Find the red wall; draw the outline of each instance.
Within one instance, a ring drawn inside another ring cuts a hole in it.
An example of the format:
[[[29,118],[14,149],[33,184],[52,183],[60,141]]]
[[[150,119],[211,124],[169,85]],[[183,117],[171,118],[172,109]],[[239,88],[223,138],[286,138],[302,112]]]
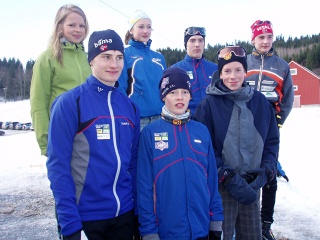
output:
[[[296,68],[297,70],[297,75],[292,75],[293,85],[298,87],[298,89],[293,93],[296,95],[300,95],[300,104],[303,105],[316,104],[320,104],[320,80],[314,73],[314,75],[310,72],[294,62],[290,62],[290,69],[292,69]]]

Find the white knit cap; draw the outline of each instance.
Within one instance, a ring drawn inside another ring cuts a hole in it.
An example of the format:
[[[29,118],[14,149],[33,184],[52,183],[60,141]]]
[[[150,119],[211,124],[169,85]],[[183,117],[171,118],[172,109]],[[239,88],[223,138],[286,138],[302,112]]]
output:
[[[150,18],[146,13],[141,10],[137,9],[139,10],[137,10],[130,16],[128,21],[129,27],[129,31],[131,30],[133,26],[138,20],[143,19],[150,19]]]

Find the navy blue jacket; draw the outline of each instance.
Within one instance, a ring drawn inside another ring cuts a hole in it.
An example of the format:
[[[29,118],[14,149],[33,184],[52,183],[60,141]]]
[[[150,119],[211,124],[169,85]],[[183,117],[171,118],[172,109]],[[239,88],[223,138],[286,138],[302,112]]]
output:
[[[274,115],[274,110],[263,94],[252,89],[248,85],[243,88],[250,94],[250,98],[244,98],[237,103],[228,96],[228,92],[219,91],[218,86],[222,84],[222,79],[212,83],[208,90],[208,95],[201,103],[196,110],[193,118],[207,126],[211,136],[216,156],[217,164],[218,169],[226,164],[234,169],[236,173],[243,174],[250,170],[258,168],[265,161],[271,161],[276,167],[276,158],[279,147],[279,133],[276,121]],[[239,106],[242,106],[240,110]]]

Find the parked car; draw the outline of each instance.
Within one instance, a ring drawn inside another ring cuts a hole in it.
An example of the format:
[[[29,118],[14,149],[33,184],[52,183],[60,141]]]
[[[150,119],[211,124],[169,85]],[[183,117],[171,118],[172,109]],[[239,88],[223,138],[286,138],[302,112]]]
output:
[[[11,122],[9,128],[10,129],[14,130],[15,128],[15,126],[20,122]]]
[[[1,130],[0,131],[0,136],[6,135],[5,134],[5,132]]]
[[[14,128],[16,130],[22,130],[23,128],[23,123],[17,123]]]
[[[1,120],[0,122],[0,129],[2,129],[2,126],[3,122]]]
[[[11,122],[9,121],[5,121],[7,122],[3,122],[2,127],[2,129],[9,129]]]
[[[29,122],[30,123],[25,123],[22,125],[22,129],[25,130],[30,130],[30,128],[32,124]]]

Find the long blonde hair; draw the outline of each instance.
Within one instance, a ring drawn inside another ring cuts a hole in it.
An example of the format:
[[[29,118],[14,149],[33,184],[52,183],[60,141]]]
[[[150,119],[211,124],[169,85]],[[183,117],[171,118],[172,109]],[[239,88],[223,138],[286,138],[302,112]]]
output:
[[[62,57],[63,49],[61,45],[60,40],[63,36],[62,36],[60,28],[61,24],[63,24],[65,20],[68,15],[69,14],[73,12],[78,14],[83,17],[85,24],[85,34],[84,39],[86,38],[89,30],[88,22],[85,14],[82,10],[82,9],[75,5],[71,4],[68,4],[61,6],[57,12],[54,23],[53,31],[50,39],[49,46],[50,47],[52,47],[53,51],[53,57],[57,59],[61,66],[63,66]]]

